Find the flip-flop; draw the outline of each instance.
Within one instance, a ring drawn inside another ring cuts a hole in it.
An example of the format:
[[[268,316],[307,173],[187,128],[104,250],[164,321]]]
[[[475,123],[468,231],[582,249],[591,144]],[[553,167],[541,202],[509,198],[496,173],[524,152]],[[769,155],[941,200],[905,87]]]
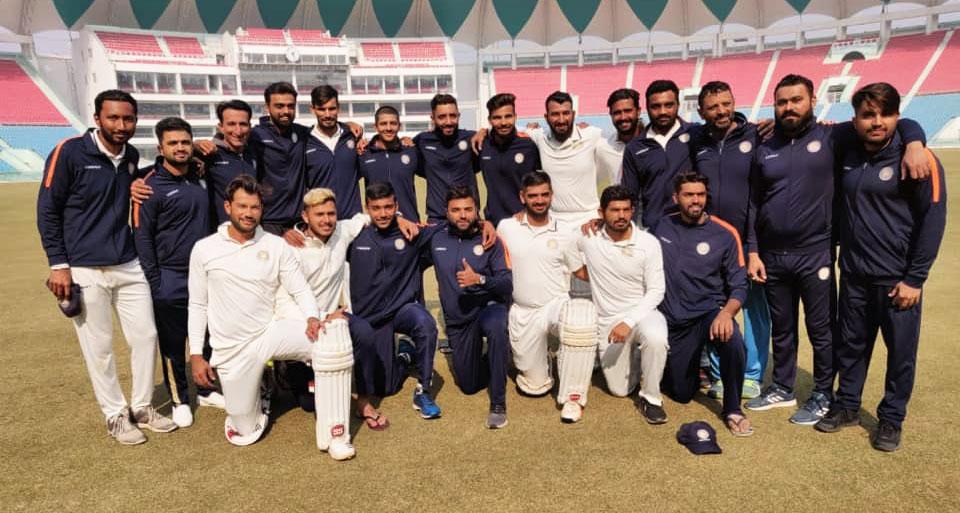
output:
[[[754,430],[752,426],[749,426],[747,430],[743,431],[742,428],[742,423],[748,419],[740,414],[730,414],[725,417],[724,420],[725,425],[731,434],[736,437],[748,437],[754,435]]]
[[[380,422],[382,415],[379,411],[372,415],[365,415],[360,412],[355,412],[355,416],[359,419],[363,420],[365,425],[370,429],[376,431],[382,431],[389,427],[389,419],[384,419],[385,421],[382,425]],[[371,425],[369,421],[373,421],[374,425]]]

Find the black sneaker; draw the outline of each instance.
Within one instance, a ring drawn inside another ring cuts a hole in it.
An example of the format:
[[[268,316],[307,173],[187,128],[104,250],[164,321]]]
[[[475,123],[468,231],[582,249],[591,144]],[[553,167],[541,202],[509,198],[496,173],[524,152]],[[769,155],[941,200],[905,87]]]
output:
[[[821,432],[828,433],[833,433],[838,431],[845,427],[858,425],[860,422],[859,411],[844,409],[838,406],[832,406],[824,417],[814,425],[815,429]]]
[[[875,450],[887,452],[892,452],[897,450],[900,446],[901,434],[901,429],[889,422],[881,420],[876,431],[871,437],[871,444]]]
[[[644,398],[641,397],[639,407],[640,413],[649,424],[663,424],[667,422],[667,415],[662,406],[656,405],[649,402]]]

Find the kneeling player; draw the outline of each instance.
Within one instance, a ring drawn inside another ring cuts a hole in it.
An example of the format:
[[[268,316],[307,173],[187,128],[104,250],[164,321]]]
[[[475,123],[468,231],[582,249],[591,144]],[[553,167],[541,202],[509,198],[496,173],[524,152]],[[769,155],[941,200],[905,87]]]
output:
[[[557,221],[549,212],[553,193],[549,174],[533,170],[523,176],[519,196],[524,209],[522,217],[503,219],[498,226],[498,233],[509,250],[517,286],[513,287],[513,302],[509,314],[509,328],[514,364],[517,369],[517,386],[523,393],[536,396],[548,394],[553,387],[548,350],[548,335],[559,336],[561,345],[558,361],[560,388],[557,398],[562,407],[561,421],[571,423],[578,421],[586,404],[597,344],[596,309],[588,298],[569,298],[570,274],[584,265],[577,249],[577,232],[559,229]]]
[[[674,199],[681,211],[662,218],[651,231],[660,240],[664,259],[672,264],[666,267],[666,298],[660,307],[668,322],[670,348],[664,385],[668,394],[677,402],[688,403],[699,389],[699,370],[700,356],[705,343],[716,344],[723,387],[722,416],[730,432],[736,436],[748,436],[754,433],[749,421],[742,413],[740,401],[745,363],[745,348],[742,337],[734,317],[746,298],[747,286],[744,254],[738,232],[730,224],[703,211],[707,201],[707,178],[696,172],[684,172],[676,177]]]
[[[212,386],[213,366],[218,371],[226,406],[225,436],[234,445],[249,445],[258,440],[267,425],[268,417],[261,409],[259,391],[264,365],[270,359],[310,361],[321,324],[316,302],[302,273],[295,252],[279,237],[266,233],[259,227],[262,211],[262,194],[260,186],[252,176],[241,175],[229,184],[225,206],[230,222],[220,226],[217,232],[197,242],[191,254],[188,286],[189,296],[188,326],[193,377],[198,386]],[[274,306],[280,285],[291,294],[307,320],[274,320]],[[209,365],[202,357],[204,335],[208,326],[213,353]]]

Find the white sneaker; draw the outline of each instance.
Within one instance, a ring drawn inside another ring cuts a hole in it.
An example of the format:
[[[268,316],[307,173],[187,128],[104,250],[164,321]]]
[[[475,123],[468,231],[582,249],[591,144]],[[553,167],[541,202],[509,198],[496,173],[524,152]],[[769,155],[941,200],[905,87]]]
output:
[[[172,421],[178,426],[182,428],[188,427],[193,424],[193,416],[189,405],[185,404],[179,404],[174,407],[172,413]]]
[[[225,409],[225,400],[222,394],[218,392],[212,392],[205,396],[203,395],[197,395],[197,402],[198,406],[212,407],[221,409]]]
[[[574,401],[567,401],[563,406],[561,413],[561,421],[564,423],[577,423],[582,417],[582,413],[583,409],[580,404]]]
[[[130,420],[130,413],[128,408],[124,408],[121,413],[107,419],[107,427],[108,433],[120,443],[126,445],[135,445],[145,443],[147,439],[143,432],[135,426]]]
[[[354,447],[351,443],[341,440],[332,440],[327,450],[328,453],[334,460],[341,461],[350,459],[356,456],[356,451]]]
[[[154,432],[163,433],[171,432],[177,429],[178,425],[169,418],[160,414],[154,407],[148,405],[142,409],[134,412],[133,417],[140,429],[144,428],[149,429]]]

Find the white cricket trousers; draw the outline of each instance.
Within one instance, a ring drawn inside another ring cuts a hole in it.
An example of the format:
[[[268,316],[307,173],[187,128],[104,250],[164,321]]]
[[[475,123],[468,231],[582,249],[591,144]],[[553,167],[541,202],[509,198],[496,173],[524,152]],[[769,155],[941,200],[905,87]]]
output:
[[[156,356],[158,345],[150,288],[137,259],[123,264],[101,267],[71,267],[72,281],[82,287],[82,313],[72,319],[96,398],[103,414],[108,419],[122,412],[127,405],[116,371],[116,363],[113,347],[113,310],[117,314],[121,328],[130,350],[132,382],[130,407],[135,411],[150,405],[153,393]]]
[[[601,320],[598,344],[598,354],[609,391],[616,396],[625,397],[640,383],[639,396],[656,405],[662,405],[660,386],[666,364],[668,351],[668,330],[666,320],[659,311],[654,310],[633,327],[624,343],[613,343],[609,341],[609,333],[620,321]]]
[[[239,346],[223,349],[214,348],[210,364],[217,369],[225,401],[226,412],[230,418],[230,424],[242,435],[248,435],[253,432],[260,414],[260,398],[259,389],[265,364],[270,360],[296,360],[306,362],[311,360],[313,344],[306,336],[306,321],[293,319],[273,320],[258,338]]]
[[[525,307],[515,303],[509,308],[508,325],[514,364],[518,372],[516,379],[518,387],[525,393],[532,395],[544,395],[552,389],[554,381],[551,376],[548,346],[549,335],[559,336],[561,317],[568,298],[560,297],[540,307]]]

